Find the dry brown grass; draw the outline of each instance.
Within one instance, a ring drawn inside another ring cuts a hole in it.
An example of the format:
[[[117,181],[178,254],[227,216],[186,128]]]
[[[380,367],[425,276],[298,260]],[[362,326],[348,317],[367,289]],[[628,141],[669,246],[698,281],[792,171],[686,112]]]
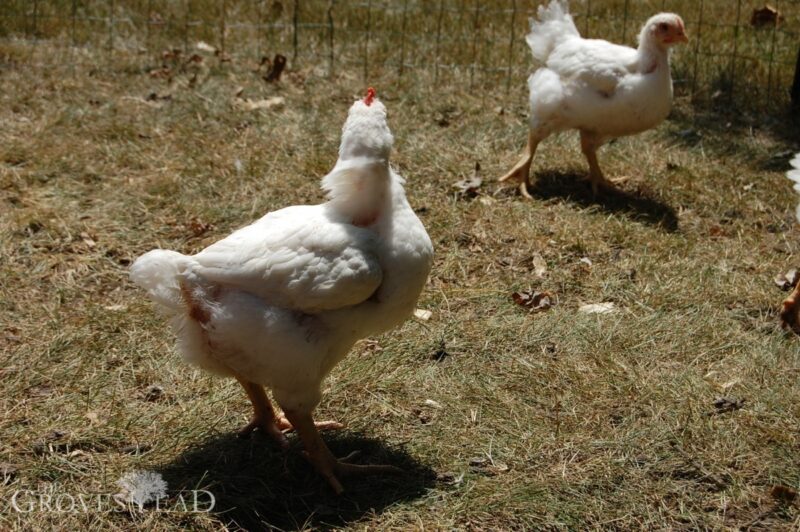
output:
[[[284,456],[264,438],[239,441],[232,434],[249,416],[249,405],[237,384],[188,368],[172,352],[166,324],[127,279],[127,265],[140,253],[159,246],[191,253],[273,208],[322,200],[317,180],[333,165],[345,110],[363,87],[356,75],[324,80],[305,70],[269,87],[241,61],[209,69],[193,89],[183,74],[169,85],[122,60],[96,72],[84,67],[26,68],[17,45],[4,44],[0,89],[0,461],[17,468],[0,487],[0,529],[180,529],[345,527],[390,529],[655,528],[800,527],[798,507],[770,497],[772,486],[800,487],[797,453],[800,442],[800,348],[775,322],[781,296],[772,276],[797,264],[800,236],[792,209],[797,199],[783,173],[795,130],[762,117],[701,115],[680,101],[671,119],[654,131],[607,146],[601,156],[608,175],[631,177],[621,192],[594,201],[580,178],[586,167],[572,134],[546,142],[536,162],[536,202],[525,202],[492,182],[515,160],[524,139],[526,113],[522,83],[510,99],[410,83],[375,85],[387,106],[397,140],[394,160],[436,246],[436,263],[420,306],[434,311],[430,322],[410,321],[394,332],[360,344],[330,377],[318,415],[347,423],[347,431],[325,436],[338,454],[363,447],[366,460],[386,460],[409,470],[403,477],[347,482],[348,494],[337,499],[294,451]],[[16,490],[110,493],[119,476],[134,469],[161,471],[172,489],[202,487],[217,496],[216,513],[96,512],[19,514],[7,503]],[[560,303],[549,311],[529,316],[511,301],[511,292],[531,287],[553,291]],[[457,199],[451,184],[470,171],[480,160],[486,181],[477,199]],[[283,110],[247,111],[232,105],[238,86],[251,98],[285,96]],[[614,301],[619,312],[602,316],[577,313],[580,303]],[[713,404],[720,395],[746,400],[739,410],[718,414]],[[533,275],[532,256],[539,253],[549,268],[541,280]],[[164,395],[147,400],[152,385],[163,387]]]

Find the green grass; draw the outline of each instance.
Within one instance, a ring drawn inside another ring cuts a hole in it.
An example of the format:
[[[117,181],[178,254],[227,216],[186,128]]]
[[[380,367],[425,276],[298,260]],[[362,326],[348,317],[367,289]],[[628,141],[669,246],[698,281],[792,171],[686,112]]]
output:
[[[48,68],[25,68],[48,59],[49,44],[3,43],[0,52],[0,223],[0,461],[17,469],[0,486],[0,528],[204,530],[342,526],[351,529],[716,528],[792,529],[800,525],[799,508],[769,495],[775,485],[800,489],[800,350],[797,339],[780,331],[776,311],[784,295],[771,281],[776,274],[797,266],[800,237],[793,211],[797,199],[784,175],[789,152],[798,149],[796,128],[759,115],[708,115],[680,97],[671,118],[656,130],[615,142],[600,152],[607,175],[630,177],[620,192],[594,199],[580,178],[587,169],[573,134],[545,141],[535,163],[535,202],[526,202],[494,182],[516,159],[526,136],[523,76],[515,76],[512,97],[467,91],[462,83],[434,88],[429,79],[373,80],[389,111],[396,142],[394,161],[437,249],[434,269],[419,306],[434,311],[430,322],[410,321],[394,332],[360,343],[328,379],[317,417],[343,421],[347,430],[324,436],[338,455],[362,448],[365,460],[403,466],[408,474],[393,478],[346,481],[347,494],[337,499],[294,450],[283,455],[264,437],[234,438],[251,410],[236,381],[216,379],[187,366],[174,354],[168,326],[127,278],[127,265],[141,253],[158,246],[191,253],[274,208],[323,200],[318,181],[335,162],[341,125],[351,101],[364,90],[359,75],[348,70],[330,80],[315,74],[312,65],[295,69],[279,85],[267,86],[244,59],[200,70],[195,87],[187,86],[192,73],[178,73],[172,83],[147,75],[146,58],[85,50],[86,65],[67,62]],[[17,513],[8,503],[15,492],[115,493],[117,479],[134,468],[162,472],[172,490],[201,487],[217,496],[215,514],[137,512]],[[530,315],[511,301],[511,293],[529,287],[555,292],[559,302],[552,310]],[[486,180],[477,199],[459,199],[451,184],[471,172],[479,160]],[[239,86],[246,98],[286,97],[281,110],[244,111],[232,103]],[[609,315],[578,313],[580,304],[611,301],[619,310]],[[746,400],[740,410],[717,414],[713,401],[722,396]],[[537,279],[531,261],[537,252],[547,261],[547,273]],[[155,400],[147,392],[155,384],[164,390]]]

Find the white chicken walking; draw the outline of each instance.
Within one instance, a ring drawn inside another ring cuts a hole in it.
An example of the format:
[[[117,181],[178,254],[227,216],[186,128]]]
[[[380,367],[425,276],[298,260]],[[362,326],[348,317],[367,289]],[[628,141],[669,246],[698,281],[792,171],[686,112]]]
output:
[[[581,37],[568,10],[566,1],[553,0],[547,5],[538,8],[539,21],[531,19],[531,30],[526,39],[535,59],[544,65],[529,77],[530,109],[528,145],[522,158],[500,181],[512,179],[521,180],[520,191],[524,197],[531,198],[528,191],[530,167],[538,144],[552,133],[572,129],[580,130],[582,150],[590,166],[589,176],[594,194],[603,186],[610,186],[598,165],[596,150],[611,138],[634,134],[656,126],[669,114],[672,97],[672,83],[669,64],[669,51],[674,44],[688,41],[682,19],[677,14],[663,13],[650,17],[640,32],[638,49],[612,44],[606,41]]]
[[[319,205],[290,207],[273,212],[191,257],[169,250],[152,250],[139,258],[131,267],[130,278],[171,314],[179,351],[187,361],[217,374],[235,377],[244,387],[254,407],[254,418],[241,432],[246,435],[258,427],[285,448],[289,445],[283,430],[297,430],[310,461],[337,493],[342,492],[339,476],[397,471],[393,466],[355,465],[334,457],[320,436],[317,428],[339,428],[339,423],[314,423],[311,415],[321,398],[321,383],[334,366],[342,360],[357,340],[395,327],[411,315],[431,269],[433,248],[429,236],[406,199],[402,178],[388,165],[393,139],[387,124],[386,110],[370,87],[365,99],[353,103],[343,129],[338,162],[322,182],[330,201]],[[262,386],[270,387],[286,418],[277,417]]]

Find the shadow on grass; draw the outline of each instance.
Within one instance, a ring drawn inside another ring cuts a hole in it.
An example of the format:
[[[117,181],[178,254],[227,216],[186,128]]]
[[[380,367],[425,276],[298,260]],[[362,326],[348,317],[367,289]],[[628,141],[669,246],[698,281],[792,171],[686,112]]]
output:
[[[596,206],[605,211],[615,213],[621,213],[635,220],[658,227],[668,232],[675,232],[678,228],[678,218],[674,209],[668,205],[654,198],[620,189],[601,190],[596,197],[592,193],[590,185],[582,173],[553,171],[549,172],[538,173],[530,190],[532,195],[541,199],[562,198],[574,203],[585,207]]]
[[[250,439],[241,439],[232,434],[215,437],[186,452],[159,470],[171,490],[205,489],[213,493],[216,503],[213,511],[217,519],[228,528],[246,530],[320,528],[341,526],[372,513],[379,513],[394,503],[420,498],[435,482],[435,471],[418,462],[404,451],[386,446],[383,442],[350,433],[327,433],[323,436],[335,456],[344,456],[355,450],[362,452],[353,463],[370,463],[394,465],[403,469],[403,474],[370,476],[341,479],[346,493],[337,497],[300,454],[300,443],[292,436],[292,449],[284,454],[267,438],[256,433]]]

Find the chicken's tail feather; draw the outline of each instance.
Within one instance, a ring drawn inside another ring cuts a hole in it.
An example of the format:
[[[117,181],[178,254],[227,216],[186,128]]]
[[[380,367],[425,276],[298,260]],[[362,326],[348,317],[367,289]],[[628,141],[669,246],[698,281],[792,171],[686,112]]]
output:
[[[794,190],[800,194],[800,153],[797,153],[794,157],[790,162],[792,169],[787,172],[787,177],[794,182]],[[799,221],[800,219],[800,205],[799,204],[796,211],[796,215]]]
[[[538,20],[530,18],[530,33],[525,37],[535,59],[544,63],[558,43],[566,38],[580,35],[568,10],[567,0],[551,0],[549,4],[538,6]]]
[[[157,249],[144,254],[135,261],[130,270],[130,278],[137,285],[146,290],[151,299],[171,311],[178,312],[186,310],[186,303],[182,291],[181,278],[183,274],[191,264],[191,258],[177,252],[167,250]]]

